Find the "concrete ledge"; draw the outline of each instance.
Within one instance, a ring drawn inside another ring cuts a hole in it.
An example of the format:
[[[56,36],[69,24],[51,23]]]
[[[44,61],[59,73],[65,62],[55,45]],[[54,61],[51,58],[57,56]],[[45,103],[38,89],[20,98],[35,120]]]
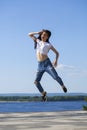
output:
[[[0,113],[0,130],[87,130],[87,111],[64,111],[62,112],[45,112],[29,113]]]

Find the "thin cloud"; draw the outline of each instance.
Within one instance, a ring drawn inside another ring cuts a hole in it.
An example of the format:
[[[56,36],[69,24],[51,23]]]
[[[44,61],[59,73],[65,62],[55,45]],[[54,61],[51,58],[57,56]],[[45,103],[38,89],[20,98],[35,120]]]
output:
[[[59,64],[57,68],[55,69],[58,71],[62,71],[60,72],[65,73],[70,76],[74,76],[87,77],[87,70],[79,68],[69,65]]]
[[[65,70],[66,69],[70,70],[75,69],[75,68],[76,67],[67,65],[59,64],[57,68],[61,70]]]

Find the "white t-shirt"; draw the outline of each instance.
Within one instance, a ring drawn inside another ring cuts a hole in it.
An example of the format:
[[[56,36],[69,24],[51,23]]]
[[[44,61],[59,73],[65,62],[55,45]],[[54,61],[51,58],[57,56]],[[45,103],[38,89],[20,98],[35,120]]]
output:
[[[37,53],[41,53],[42,54],[47,55],[47,54],[49,51],[52,45],[50,43],[41,41],[41,40],[38,39],[36,40],[37,44]]]

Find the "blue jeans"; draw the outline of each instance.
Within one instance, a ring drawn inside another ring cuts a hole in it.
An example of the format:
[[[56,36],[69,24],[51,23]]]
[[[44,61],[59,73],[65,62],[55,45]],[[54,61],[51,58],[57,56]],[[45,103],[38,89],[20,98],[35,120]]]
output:
[[[48,57],[45,61],[39,62],[38,63],[38,67],[35,81],[36,83],[35,82],[36,86],[41,93],[45,91],[44,90],[41,85],[40,82],[42,77],[44,73],[45,72],[46,72],[52,76],[54,80],[55,79],[62,87],[64,85],[62,80],[58,75],[50,60]]]

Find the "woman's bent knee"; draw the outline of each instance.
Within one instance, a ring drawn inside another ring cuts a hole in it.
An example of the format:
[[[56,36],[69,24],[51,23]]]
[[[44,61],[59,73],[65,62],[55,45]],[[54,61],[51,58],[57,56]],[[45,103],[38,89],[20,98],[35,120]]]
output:
[[[34,84],[37,84],[37,81],[34,81]]]
[[[34,81],[34,83],[36,86],[39,82],[40,81]]]

